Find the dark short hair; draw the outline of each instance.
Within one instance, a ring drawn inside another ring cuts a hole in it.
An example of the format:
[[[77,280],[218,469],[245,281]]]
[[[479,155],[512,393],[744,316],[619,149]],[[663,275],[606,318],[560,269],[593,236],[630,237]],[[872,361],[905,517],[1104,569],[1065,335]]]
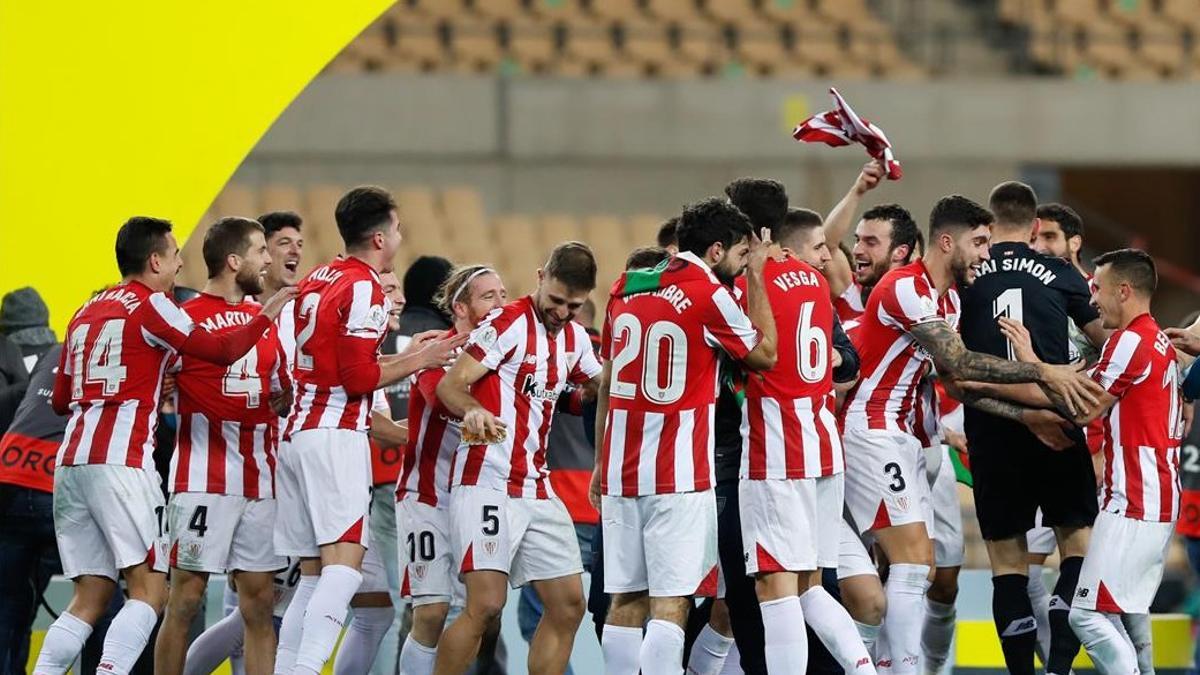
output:
[[[299,231],[302,229],[303,220],[300,215],[292,211],[274,211],[265,214],[259,217],[258,222],[263,226],[264,234],[268,239],[277,232],[285,228],[293,228]]]
[[[677,246],[678,243],[676,231],[679,221],[678,216],[673,216],[666,221],[660,226],[656,236],[656,242],[659,247],[664,249],[670,246]]]
[[[679,249],[701,257],[715,243],[720,243],[728,250],[737,242],[750,237],[753,231],[752,223],[747,216],[735,206],[725,199],[714,197],[710,197],[689,205],[682,212],[677,230]]]
[[[625,266],[626,270],[649,268],[655,267],[670,256],[666,249],[661,247],[648,247],[635,248],[626,259]]]
[[[791,240],[796,234],[820,227],[823,223],[822,215],[812,210],[798,207],[792,207],[787,210],[783,223],[778,227],[771,230],[772,239],[782,245]]]
[[[596,287],[597,265],[594,254],[586,244],[576,241],[569,241],[558,244],[551,252],[542,269],[546,277],[556,279],[573,291],[591,291]]]
[[[992,213],[979,204],[968,198],[961,195],[950,195],[937,200],[930,214],[929,235],[931,239],[944,232],[954,232],[992,224],[994,220]]]
[[[445,258],[437,256],[420,256],[410,264],[403,277],[403,292],[409,307],[424,307],[437,309],[435,299],[439,289],[451,275],[454,268],[453,264]]]
[[[335,218],[339,232],[347,248],[354,248],[365,242],[373,232],[390,223],[390,213],[397,208],[396,202],[387,190],[374,186],[361,186],[352,189],[342,196],[335,207]]]
[[[1152,257],[1142,249],[1125,248],[1107,252],[1093,259],[1093,264],[1096,268],[1107,264],[1112,271],[1133,288],[1146,297],[1152,296],[1156,289],[1158,280],[1155,263]]]
[[[784,223],[788,208],[788,198],[784,186],[779,182],[771,179],[751,178],[740,178],[728,184],[725,188],[725,193],[733,204],[748,217],[756,232],[762,228],[768,228],[773,231]]]
[[[862,217],[863,221],[878,220],[886,220],[892,225],[890,252],[902,245],[908,245],[910,260],[915,251],[920,235],[919,228],[908,210],[896,203],[879,205],[867,210]]]
[[[165,219],[135,216],[127,220],[117,233],[115,250],[118,268],[122,277],[143,273],[146,268],[149,256],[154,253],[165,253],[167,245],[166,237],[172,230],[172,223]]]
[[[202,252],[209,279],[216,278],[224,269],[227,256],[232,254],[242,256],[249,250],[251,232],[263,232],[264,228],[259,222],[247,218],[235,217],[226,217],[220,219],[209,228],[203,239]]]
[[[995,217],[995,222],[1001,226],[1027,226],[1031,224],[1037,215],[1037,195],[1029,185],[1015,181],[1009,181],[997,185],[991,192],[989,198],[989,206]]]
[[[1048,203],[1038,206],[1036,214],[1039,219],[1057,222],[1066,239],[1077,236],[1082,237],[1084,233],[1083,220],[1075,210],[1068,206],[1058,203]]]

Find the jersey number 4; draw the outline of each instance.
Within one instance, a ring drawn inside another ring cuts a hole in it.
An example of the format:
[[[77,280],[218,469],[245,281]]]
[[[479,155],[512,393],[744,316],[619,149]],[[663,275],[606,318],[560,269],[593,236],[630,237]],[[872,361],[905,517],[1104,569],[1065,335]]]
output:
[[[84,351],[87,347],[87,337],[90,327],[89,323],[77,326],[70,336],[70,349],[72,360],[72,398],[82,399],[84,383],[93,384],[102,384],[104,395],[109,396],[116,394],[127,377],[127,367],[121,364],[122,350],[122,338],[126,319],[110,319],[103,324],[92,342],[90,354],[86,354],[86,371]]]
[[[260,404],[262,389],[262,382],[258,374],[258,349],[256,345],[241,358],[229,366],[222,380],[222,391],[227,396],[245,396],[247,408],[257,408]]]

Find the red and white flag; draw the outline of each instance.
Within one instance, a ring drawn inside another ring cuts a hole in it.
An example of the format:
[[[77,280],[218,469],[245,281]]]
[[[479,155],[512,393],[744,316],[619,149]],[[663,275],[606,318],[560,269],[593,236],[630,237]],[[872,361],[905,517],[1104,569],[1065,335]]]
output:
[[[812,116],[801,123],[793,130],[793,137],[799,142],[820,142],[835,147],[839,147],[858,143],[866,147],[868,154],[885,165],[888,180],[899,180],[902,176],[901,166],[892,153],[891,145],[883,131],[878,127],[855,113],[834,87],[829,90],[834,101],[835,109]]]

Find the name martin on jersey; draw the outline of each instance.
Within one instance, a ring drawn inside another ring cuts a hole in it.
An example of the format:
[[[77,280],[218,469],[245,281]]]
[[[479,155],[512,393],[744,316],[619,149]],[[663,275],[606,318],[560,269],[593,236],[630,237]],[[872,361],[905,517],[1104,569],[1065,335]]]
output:
[[[199,323],[198,325],[209,332],[226,328],[233,326],[239,326],[247,324],[253,320],[254,316],[246,312],[242,311],[231,310],[219,313],[212,316]]]

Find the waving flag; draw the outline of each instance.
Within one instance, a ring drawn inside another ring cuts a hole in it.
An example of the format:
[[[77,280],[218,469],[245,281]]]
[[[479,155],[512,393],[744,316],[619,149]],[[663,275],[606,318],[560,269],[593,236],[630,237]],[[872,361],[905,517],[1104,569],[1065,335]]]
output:
[[[812,116],[798,125],[793,132],[793,137],[799,142],[820,142],[835,147],[839,147],[857,143],[866,147],[868,154],[885,165],[888,180],[899,180],[902,176],[902,169],[892,152],[891,145],[883,131],[866,119],[859,116],[854,112],[834,87],[829,90],[834,101],[835,109]]]

